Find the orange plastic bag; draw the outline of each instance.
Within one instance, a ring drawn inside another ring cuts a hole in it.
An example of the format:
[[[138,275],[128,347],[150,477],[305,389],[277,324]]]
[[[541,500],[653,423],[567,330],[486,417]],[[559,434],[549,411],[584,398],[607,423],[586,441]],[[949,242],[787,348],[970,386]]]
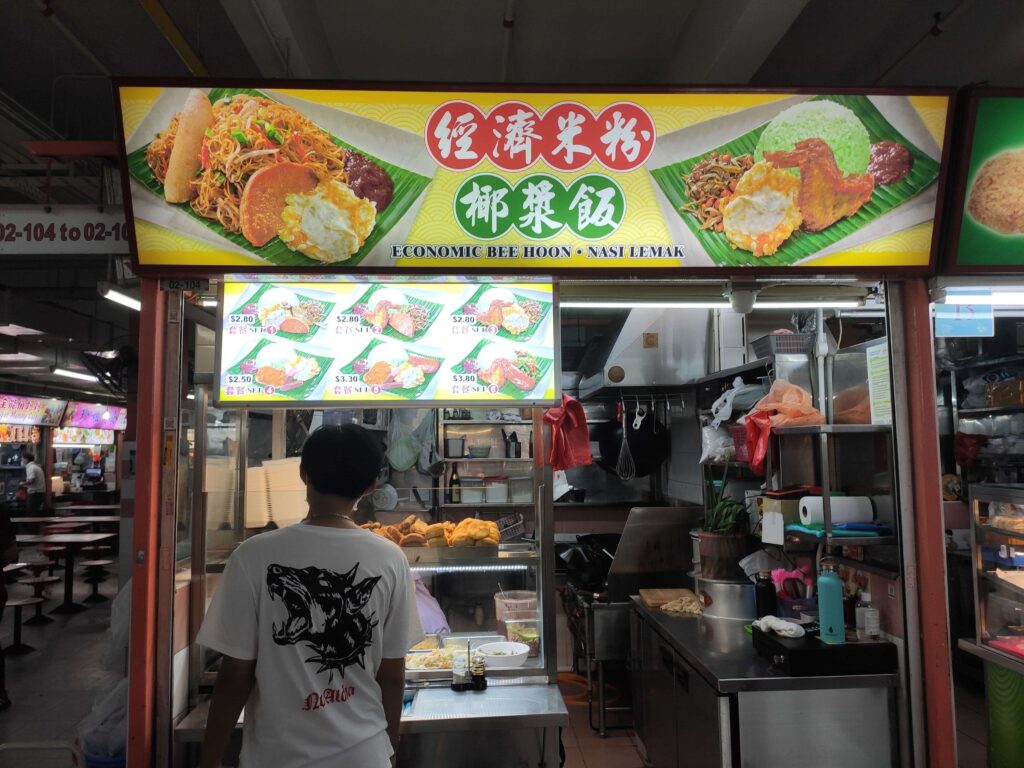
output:
[[[765,462],[770,434],[773,427],[814,425],[825,423],[825,418],[814,405],[810,394],[805,390],[785,380],[777,380],[773,384],[768,394],[757,403],[745,421],[747,432],[746,440],[751,471],[762,476],[765,471]]]

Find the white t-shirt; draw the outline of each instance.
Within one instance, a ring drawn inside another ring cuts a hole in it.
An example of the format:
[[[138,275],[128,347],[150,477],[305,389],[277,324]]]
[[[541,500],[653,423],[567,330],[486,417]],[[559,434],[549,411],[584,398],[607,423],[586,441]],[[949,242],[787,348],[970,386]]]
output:
[[[26,489],[29,494],[45,493],[45,476],[41,467],[33,461],[28,463],[25,468],[26,470],[26,478],[27,484]]]
[[[394,543],[363,530],[298,524],[250,538],[232,553],[196,641],[231,657],[256,661],[255,686],[245,708],[241,767],[248,768],[333,768],[344,765],[365,768],[387,768],[392,751],[376,675],[382,659],[400,658],[423,637],[418,622],[411,622],[415,611],[413,582],[406,556]]]

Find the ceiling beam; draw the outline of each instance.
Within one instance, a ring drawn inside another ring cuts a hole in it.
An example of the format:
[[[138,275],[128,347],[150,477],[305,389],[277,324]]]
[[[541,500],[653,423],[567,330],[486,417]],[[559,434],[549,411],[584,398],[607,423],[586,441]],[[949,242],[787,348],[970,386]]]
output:
[[[337,66],[315,5],[309,0],[221,0],[221,5],[263,76],[272,77],[326,78],[336,74]]]

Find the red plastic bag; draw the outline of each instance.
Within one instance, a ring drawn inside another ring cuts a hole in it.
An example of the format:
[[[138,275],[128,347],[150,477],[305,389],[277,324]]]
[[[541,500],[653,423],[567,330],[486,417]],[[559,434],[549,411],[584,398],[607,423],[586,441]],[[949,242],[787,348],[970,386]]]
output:
[[[745,422],[746,428],[746,443],[750,469],[757,475],[765,475],[765,463],[771,428],[771,414],[765,411],[754,411],[747,415]]]
[[[763,475],[765,471],[765,460],[772,427],[813,425],[825,423],[825,418],[814,405],[810,394],[805,390],[784,380],[776,380],[767,395],[758,402],[747,416],[745,422],[747,430],[746,442],[748,451],[750,468],[755,474]]]
[[[562,406],[550,409],[545,412],[544,421],[552,426],[552,448],[549,461],[554,470],[564,470],[572,467],[592,464],[593,460],[590,445],[589,429],[582,404],[570,395],[562,394]]]
[[[989,438],[984,435],[972,435],[961,432],[955,434],[954,443],[954,455],[957,464],[961,466],[970,466],[974,464],[982,447],[988,444]]]

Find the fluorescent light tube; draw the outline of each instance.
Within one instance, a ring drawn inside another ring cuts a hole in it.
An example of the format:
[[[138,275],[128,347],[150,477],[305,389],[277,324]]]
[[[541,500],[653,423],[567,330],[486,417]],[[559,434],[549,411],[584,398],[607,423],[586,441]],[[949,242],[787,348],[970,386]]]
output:
[[[200,302],[202,307],[217,307],[218,303],[217,299],[204,299]]]
[[[947,290],[944,303],[950,305],[963,305],[967,304],[974,305],[1015,306],[1024,306],[1024,291],[1009,291],[1005,292],[993,291],[992,293],[984,294],[955,293]]]
[[[107,286],[103,292],[103,296],[107,299],[136,311],[141,311],[141,301],[127,294],[122,292],[111,286]]]
[[[730,307],[730,303],[726,301],[663,301],[641,302],[606,301],[568,301],[559,303],[562,308],[581,309],[632,309],[636,308],[659,309],[721,309]]]
[[[99,381],[97,377],[90,374],[87,374],[62,368],[53,368],[51,372],[55,375],[78,380],[93,382],[95,383]]]
[[[813,300],[809,301],[756,301],[753,309],[815,309],[819,308],[826,309],[853,309],[863,306],[862,302],[858,300]]]

